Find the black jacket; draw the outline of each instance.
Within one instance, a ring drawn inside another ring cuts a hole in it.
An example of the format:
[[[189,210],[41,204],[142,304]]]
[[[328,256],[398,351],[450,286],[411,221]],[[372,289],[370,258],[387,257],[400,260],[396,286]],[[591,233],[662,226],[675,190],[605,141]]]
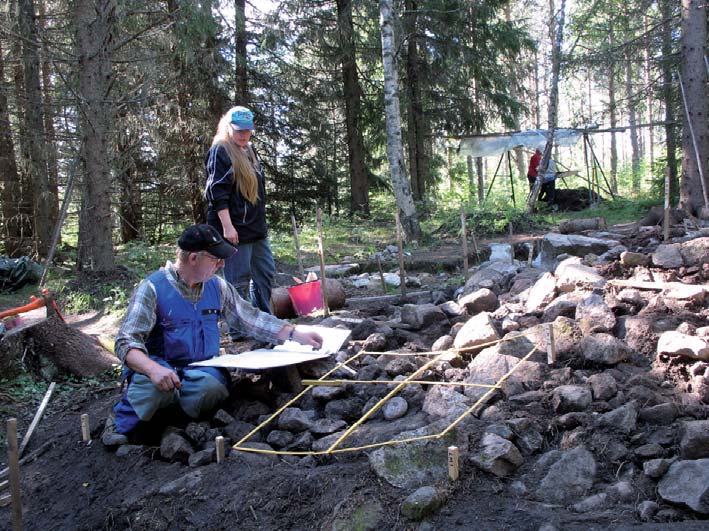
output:
[[[231,221],[238,234],[240,243],[249,243],[263,239],[267,237],[267,228],[265,208],[266,195],[265,190],[265,180],[262,168],[256,172],[258,183],[258,199],[256,204],[252,204],[243,197],[238,188],[233,185],[233,170],[231,161],[225,148],[219,145],[214,145],[208,152],[205,163],[207,181],[204,195],[208,202],[207,222],[223,234],[223,228],[217,212],[226,208],[229,212]],[[258,157],[254,149],[254,154]]]

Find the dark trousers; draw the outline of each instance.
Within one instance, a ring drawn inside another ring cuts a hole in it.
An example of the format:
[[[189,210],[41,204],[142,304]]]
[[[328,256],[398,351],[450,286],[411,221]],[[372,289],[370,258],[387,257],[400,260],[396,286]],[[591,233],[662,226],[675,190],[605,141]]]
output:
[[[555,180],[551,180],[553,181],[544,182],[541,187],[540,195],[539,196],[539,200],[544,201],[549,204],[553,204],[555,199]]]

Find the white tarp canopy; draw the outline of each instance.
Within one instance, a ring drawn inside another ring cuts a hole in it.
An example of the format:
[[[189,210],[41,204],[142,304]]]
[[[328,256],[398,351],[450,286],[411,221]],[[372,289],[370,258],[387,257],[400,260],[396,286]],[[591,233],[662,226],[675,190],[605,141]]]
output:
[[[463,156],[482,157],[499,155],[519,147],[523,147],[533,150],[539,147],[542,151],[547,141],[549,130],[529,130],[515,133],[485,136],[471,137],[461,139],[458,149],[459,154]],[[554,135],[554,143],[560,147],[570,147],[577,143],[584,133],[573,129],[556,129]]]

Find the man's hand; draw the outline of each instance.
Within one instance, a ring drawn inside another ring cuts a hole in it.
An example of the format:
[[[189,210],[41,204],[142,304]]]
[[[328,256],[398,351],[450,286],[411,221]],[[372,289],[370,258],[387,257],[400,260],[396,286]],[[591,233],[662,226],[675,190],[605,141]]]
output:
[[[321,336],[315,332],[311,331],[306,332],[304,331],[300,331],[296,328],[292,339],[304,345],[308,345],[312,346],[316,350],[322,348],[323,340]]]
[[[177,374],[173,371],[156,363],[154,369],[151,369],[147,375],[155,386],[162,391],[170,391],[176,388],[181,388],[181,383]]]

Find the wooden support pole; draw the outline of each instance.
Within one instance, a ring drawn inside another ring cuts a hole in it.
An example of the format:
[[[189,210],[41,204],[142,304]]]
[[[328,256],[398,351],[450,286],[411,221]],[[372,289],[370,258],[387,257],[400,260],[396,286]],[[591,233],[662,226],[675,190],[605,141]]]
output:
[[[80,418],[82,437],[83,442],[87,442],[87,443],[91,441],[90,427],[89,420],[89,414],[82,414]]]
[[[385,295],[387,290],[386,287],[386,283],[384,277],[381,261],[381,259],[379,255],[377,255],[377,263],[379,275],[382,287],[383,292]]]
[[[553,324],[549,323],[546,327],[547,354],[547,360],[548,364],[553,364],[556,360],[556,352],[554,340],[554,335]]]
[[[301,251],[299,243],[298,231],[297,226],[296,220],[294,214],[291,214],[292,225],[294,237],[294,241],[296,249],[296,254],[298,267],[299,277],[302,280],[304,280],[304,270],[302,260]]]
[[[466,282],[469,277],[468,245],[467,244],[467,234],[466,219],[464,207],[461,207],[461,228],[462,242],[463,258],[464,278]]]
[[[321,289],[323,301],[323,313],[324,317],[328,317],[330,315],[328,303],[325,270],[324,251],[322,225],[322,209],[318,206],[317,213],[318,239],[321,277]]]
[[[19,447],[19,457],[21,457],[30,439],[44,412],[55,387],[57,383],[52,382],[47,390],[41,403]]]
[[[663,231],[663,240],[668,241],[670,237],[670,222],[671,218],[670,213],[670,169],[668,166],[665,171],[664,194],[664,208]]]
[[[528,243],[529,249],[528,254],[528,258],[527,263],[528,267],[532,267],[534,252],[534,240],[530,240]]]
[[[448,474],[450,479],[454,481],[459,480],[459,451],[458,447],[454,446],[450,446],[448,449]]]
[[[471,227],[471,231],[470,232],[473,246],[473,250],[476,255],[479,264],[480,260],[480,256],[479,251],[476,240],[474,227]]]
[[[23,527],[22,524],[22,505],[20,485],[20,479],[19,456],[17,436],[17,421],[14,417],[7,421],[7,428],[6,433],[8,445],[8,455],[9,475],[10,491],[12,507],[12,526],[13,531],[21,531]]]
[[[225,458],[225,444],[223,436],[217,436],[215,440],[216,454],[216,460],[218,464],[223,462]]]
[[[395,218],[397,242],[399,263],[400,277],[400,284],[401,296],[402,298],[406,297],[406,274],[404,266],[404,261],[403,240],[401,227],[399,213],[397,207],[395,214]]]

